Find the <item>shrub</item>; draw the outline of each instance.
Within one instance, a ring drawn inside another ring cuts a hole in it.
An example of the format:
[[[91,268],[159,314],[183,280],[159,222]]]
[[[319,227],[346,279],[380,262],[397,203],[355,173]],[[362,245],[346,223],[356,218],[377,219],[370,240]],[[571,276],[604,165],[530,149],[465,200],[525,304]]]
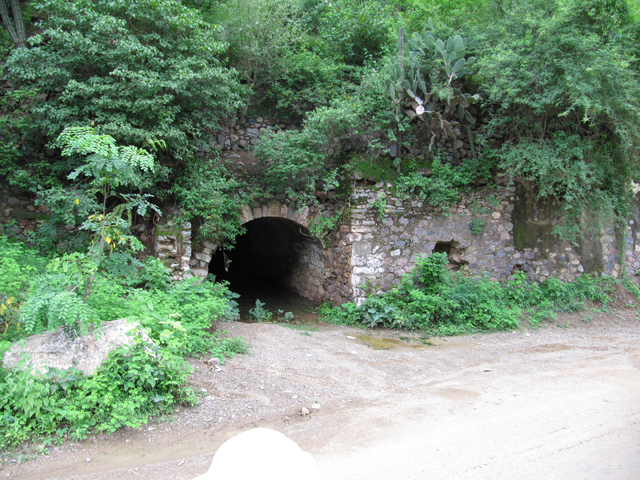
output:
[[[432,333],[445,335],[466,333],[478,331],[494,331],[518,328],[520,319],[526,314],[532,324],[555,317],[555,312],[580,310],[587,299],[606,304],[615,284],[614,280],[583,276],[571,284],[553,278],[539,284],[528,280],[524,274],[518,274],[512,282],[502,283],[490,281],[483,277],[465,277],[461,275],[454,275],[446,268],[447,258],[445,254],[435,253],[417,260],[417,264],[410,274],[405,274],[400,285],[383,294],[370,296],[359,307],[352,303],[344,304],[340,307],[323,306],[319,312],[326,322],[356,326],[379,327],[425,330]]]
[[[194,404],[196,397],[192,389],[185,386],[190,370],[189,365],[180,358],[153,345],[138,341],[130,346],[111,351],[109,358],[92,377],[87,377],[77,370],[71,369],[67,370],[49,369],[44,375],[31,375],[29,368],[10,370],[0,369],[0,410],[2,414],[0,421],[0,447],[18,444],[33,437],[54,435],[60,440],[67,435],[76,440],[84,438],[91,432],[112,432],[124,426],[139,428],[152,415],[170,411],[178,404]]]

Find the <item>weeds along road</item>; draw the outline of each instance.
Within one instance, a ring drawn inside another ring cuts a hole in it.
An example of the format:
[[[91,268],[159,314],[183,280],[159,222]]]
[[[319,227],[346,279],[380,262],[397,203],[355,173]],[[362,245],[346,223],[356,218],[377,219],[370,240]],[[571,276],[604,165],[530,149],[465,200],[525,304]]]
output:
[[[195,359],[194,387],[207,390],[200,407],[180,411],[174,417],[136,431],[128,431],[53,448],[48,455],[16,464],[16,456],[6,457],[0,476],[15,479],[191,479],[207,470],[216,448],[233,434],[255,426],[267,426],[285,433],[316,458],[325,479],[339,480],[380,479],[640,479],[640,325],[632,308],[606,314],[575,314],[559,317],[559,324],[504,333],[431,339],[432,346],[412,341],[390,350],[373,350],[356,337],[363,335],[398,338],[398,332],[360,330],[329,326],[304,331],[271,324],[223,324],[230,334],[244,336],[251,345],[251,354],[228,361],[220,370]],[[309,409],[310,415],[300,415],[303,407]]]

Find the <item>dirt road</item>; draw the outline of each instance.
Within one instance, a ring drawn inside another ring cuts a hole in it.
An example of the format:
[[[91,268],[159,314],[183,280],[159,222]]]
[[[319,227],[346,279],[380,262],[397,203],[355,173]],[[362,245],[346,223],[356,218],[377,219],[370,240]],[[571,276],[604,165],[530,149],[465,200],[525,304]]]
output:
[[[640,479],[640,324],[633,309],[606,314],[576,314],[560,318],[561,324],[505,333],[431,339],[431,345],[406,340],[391,350],[378,350],[364,344],[361,335],[398,338],[399,333],[321,326],[317,330],[303,331],[270,324],[224,324],[231,334],[244,336],[251,345],[251,354],[230,360],[219,371],[202,362],[195,362],[194,387],[208,391],[199,408],[181,411],[167,421],[110,436],[102,436],[52,449],[49,454],[20,464],[4,462],[0,478],[33,479],[190,479],[206,470],[217,447],[235,433],[254,426],[267,426],[285,433],[316,458],[324,478],[333,480],[386,479]],[[311,412],[307,416],[300,413],[303,407]]]

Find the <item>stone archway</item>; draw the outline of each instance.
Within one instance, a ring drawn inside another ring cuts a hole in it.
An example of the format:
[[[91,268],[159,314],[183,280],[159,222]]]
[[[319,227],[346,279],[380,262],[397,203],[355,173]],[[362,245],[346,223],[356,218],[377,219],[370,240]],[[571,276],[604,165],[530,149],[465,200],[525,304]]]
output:
[[[277,217],[262,217],[245,223],[246,233],[238,237],[233,249],[227,251],[220,249],[214,254],[209,266],[209,273],[213,274],[219,279],[229,281],[232,290],[243,295],[258,296],[265,292],[277,293],[286,290],[317,302],[322,300],[324,293],[323,285],[325,264],[323,251],[321,243],[309,233],[308,229],[289,219]]]
[[[292,205],[274,199],[265,204],[256,203],[253,207],[246,205],[242,208],[240,214],[247,233],[237,239],[237,245],[231,251],[224,251],[210,242],[205,241],[192,247],[191,270],[194,275],[205,277],[210,273],[221,279],[228,280],[239,289],[255,287],[268,288],[279,287],[284,288],[315,302],[326,301],[326,283],[331,275],[326,272],[327,260],[327,251],[318,239],[309,233],[309,222],[318,211],[312,211],[307,207],[298,210]]]
[[[276,241],[284,239],[289,256],[287,261],[281,255],[280,260],[291,265],[278,279],[290,290],[315,302],[329,302],[340,304],[352,300],[354,289],[351,284],[351,256],[353,239],[348,225],[341,225],[324,238],[326,245],[308,231],[314,218],[335,216],[337,203],[329,202],[297,208],[293,201],[272,198],[265,202],[257,202],[252,206],[244,205],[239,213],[245,226],[260,220],[255,224],[266,223],[261,230],[289,231],[275,234]],[[173,278],[178,279],[190,275],[205,278],[209,275],[211,262],[221,261],[216,255],[223,252],[212,242],[207,240],[191,243],[191,225],[179,222],[180,211],[166,212],[156,231],[155,240],[155,253],[173,272]]]

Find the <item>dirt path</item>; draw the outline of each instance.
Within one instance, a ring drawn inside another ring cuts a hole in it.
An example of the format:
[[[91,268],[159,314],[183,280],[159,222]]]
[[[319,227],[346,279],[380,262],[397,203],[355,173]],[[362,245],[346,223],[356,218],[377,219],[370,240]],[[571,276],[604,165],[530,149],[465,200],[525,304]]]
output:
[[[613,314],[598,314],[588,323],[583,322],[584,314],[562,317],[563,328],[555,326],[497,334],[432,339],[433,345],[413,343],[390,350],[374,350],[355,338],[363,334],[397,338],[397,333],[325,326],[309,333],[273,324],[225,324],[230,334],[244,336],[252,346],[250,355],[229,360],[220,372],[199,361],[193,384],[208,393],[199,408],[181,411],[166,422],[52,449],[50,454],[19,464],[4,462],[0,477],[19,479],[190,479],[206,470],[217,447],[235,433],[254,426],[267,426],[283,432],[316,457],[325,479],[489,479],[503,478],[640,479],[640,325],[632,308]],[[303,406],[312,412],[308,415],[300,415]]]

